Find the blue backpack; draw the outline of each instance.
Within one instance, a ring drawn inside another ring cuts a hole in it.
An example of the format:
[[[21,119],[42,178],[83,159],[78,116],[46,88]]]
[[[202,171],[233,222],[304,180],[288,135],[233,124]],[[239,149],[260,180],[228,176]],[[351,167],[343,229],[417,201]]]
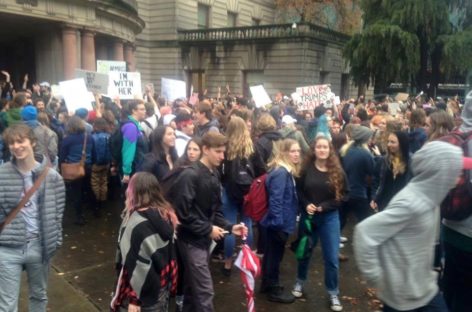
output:
[[[95,156],[94,160],[94,164],[99,165],[106,165],[111,163],[112,157],[110,147],[110,134],[103,132],[93,133],[92,138],[94,146]]]

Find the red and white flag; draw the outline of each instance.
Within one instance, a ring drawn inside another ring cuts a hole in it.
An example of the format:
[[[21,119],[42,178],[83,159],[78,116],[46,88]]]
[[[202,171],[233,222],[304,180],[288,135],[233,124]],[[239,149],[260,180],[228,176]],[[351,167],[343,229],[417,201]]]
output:
[[[259,258],[258,258],[246,243],[244,243],[241,250],[238,255],[235,264],[241,271],[241,276],[245,290],[247,299],[248,312],[255,312],[254,294],[255,286],[255,280],[260,274],[261,267]]]

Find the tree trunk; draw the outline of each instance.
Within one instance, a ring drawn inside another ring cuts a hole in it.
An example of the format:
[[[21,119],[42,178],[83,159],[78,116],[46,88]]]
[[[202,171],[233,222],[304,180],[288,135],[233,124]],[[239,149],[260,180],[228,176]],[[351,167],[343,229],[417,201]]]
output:
[[[417,92],[424,91],[428,91],[427,88],[427,78],[428,52],[428,46],[426,41],[424,37],[420,34],[418,34],[418,38],[420,42],[420,69],[418,73],[416,78],[416,82]]]
[[[439,82],[441,78],[440,65],[442,47],[437,45],[436,46],[431,56],[432,72],[430,83],[430,86],[428,92],[429,96],[435,98],[437,95],[437,90]]]

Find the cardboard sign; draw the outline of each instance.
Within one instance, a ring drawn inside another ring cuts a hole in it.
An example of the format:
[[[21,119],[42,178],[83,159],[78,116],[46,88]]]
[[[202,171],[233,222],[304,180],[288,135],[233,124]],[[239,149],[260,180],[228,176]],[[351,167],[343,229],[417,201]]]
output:
[[[408,100],[409,96],[409,94],[407,93],[398,93],[395,97],[395,101],[400,101],[404,102]]]
[[[122,61],[115,61],[101,60],[97,60],[97,72],[100,73],[107,74],[110,72],[126,72],[127,68],[126,67],[126,62]]]
[[[136,72],[109,72],[109,78],[108,95],[113,98],[117,96],[121,99],[125,100],[130,99],[142,98],[141,79],[140,73]]]
[[[179,98],[186,98],[186,82],[184,81],[165,78],[161,78],[161,95],[168,101],[173,101]]]
[[[399,103],[395,103],[397,102],[393,103],[388,103],[388,108],[389,112],[392,116],[396,116],[400,111],[400,107]]]
[[[301,87],[296,87],[296,92],[300,97],[301,101],[298,105],[301,110],[309,110],[313,109],[322,104],[326,107],[331,107],[334,102],[334,93],[332,93],[329,84],[322,85],[316,85]]]
[[[76,78],[83,78],[85,82],[88,91],[99,94],[107,94],[108,90],[109,82],[109,78],[107,74],[103,74],[95,72],[76,69]]]
[[[60,92],[65,101],[68,111],[72,113],[81,108],[85,108],[90,111],[93,110],[92,103],[94,99],[93,95],[89,92],[87,90],[85,82],[83,78],[79,78],[71,80],[59,82]]]
[[[272,103],[272,101],[266,91],[263,85],[258,85],[256,86],[251,86],[250,89],[253,99],[257,108],[264,107],[264,106]]]

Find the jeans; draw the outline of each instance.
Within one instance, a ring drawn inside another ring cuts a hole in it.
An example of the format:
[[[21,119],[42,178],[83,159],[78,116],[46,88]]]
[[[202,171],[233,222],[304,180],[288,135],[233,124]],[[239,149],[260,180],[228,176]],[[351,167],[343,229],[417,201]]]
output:
[[[342,231],[347,221],[347,215],[353,212],[358,222],[362,221],[373,214],[375,212],[370,208],[370,204],[368,199],[360,198],[350,198],[346,204],[341,208],[340,213],[340,218],[341,222],[340,226]]]
[[[262,265],[262,285],[267,286],[278,286],[279,284],[280,265],[282,261],[285,249],[285,246],[288,240],[289,234],[282,231],[277,231],[266,227],[266,243]]]
[[[222,195],[222,200],[223,212],[225,219],[229,222],[233,224],[237,223],[238,213],[242,212],[242,206],[234,202],[227,194],[226,190],[224,188]],[[230,259],[233,255],[235,244],[235,236],[232,234],[227,234],[224,239],[224,251],[225,259]],[[252,246],[253,235],[252,230],[252,220],[248,217],[241,214],[241,221],[247,226],[248,230],[247,245]]]
[[[339,212],[337,210],[313,216],[312,227],[312,236],[313,244],[315,247],[319,238],[321,242],[324,264],[324,270],[325,274],[324,279],[326,289],[330,295],[339,295],[338,282],[339,260],[338,255],[339,251],[340,237]],[[306,281],[311,257],[311,252],[310,256],[306,259],[298,261],[297,280],[302,282]],[[299,228],[299,235],[303,235],[305,232],[305,223],[306,215],[302,215]]]
[[[445,256],[445,265],[443,279],[443,287],[444,297],[448,307],[451,312],[464,312],[472,310],[470,301],[472,298],[472,253],[464,251],[453,246],[446,242],[444,242]]]
[[[441,294],[439,292],[428,304],[422,307],[416,309],[410,310],[397,310],[388,306],[389,305],[384,305],[383,311],[386,312],[448,312],[448,310],[446,306],[443,298]]]
[[[42,250],[40,238],[36,238],[26,242],[23,247],[15,248],[0,246],[0,312],[14,312],[18,311],[18,301],[20,290],[21,274],[24,269],[27,274],[29,293],[29,312],[42,312],[46,310],[48,300],[47,295],[47,288],[49,269],[49,262],[44,263],[42,260]]]
[[[178,248],[181,256],[184,268],[184,295],[183,312],[214,312],[213,300],[214,294],[213,283],[209,266],[209,262],[210,254],[208,249],[202,249],[182,241],[177,241]]]

